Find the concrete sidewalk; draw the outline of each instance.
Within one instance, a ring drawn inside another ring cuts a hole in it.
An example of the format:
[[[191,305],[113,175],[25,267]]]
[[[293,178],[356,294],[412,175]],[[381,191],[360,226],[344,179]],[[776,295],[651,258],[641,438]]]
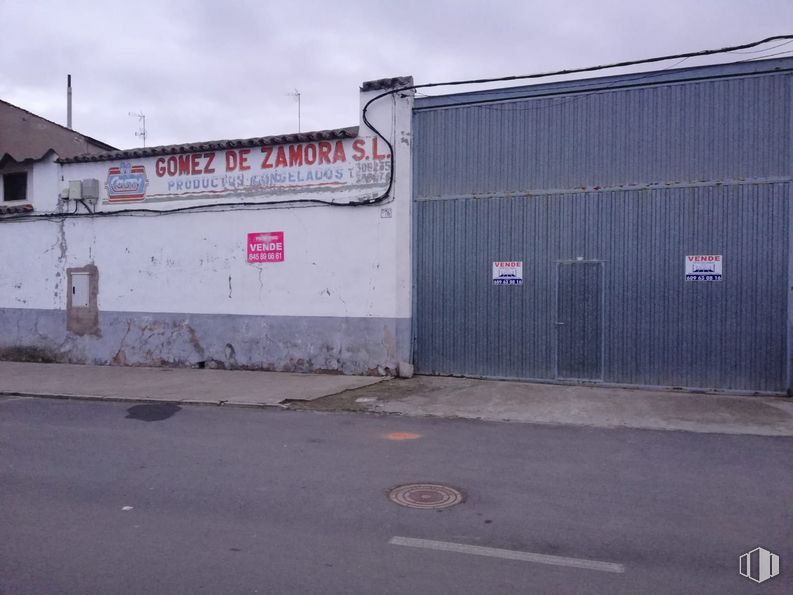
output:
[[[292,409],[365,411],[380,413],[462,418],[509,422],[613,428],[629,428],[775,436],[793,436],[793,399],[779,397],[740,396],[681,392],[669,390],[646,390],[604,387],[595,385],[563,385],[424,376],[417,376],[408,380],[396,379],[307,403],[293,403]]]
[[[606,428],[632,428],[775,436],[793,436],[793,400],[781,397],[740,396],[613,388],[596,386],[539,384],[442,377],[417,376],[411,379],[387,379],[367,377],[264,372],[0,362],[0,397],[13,395],[110,400],[148,401],[237,406],[276,406],[299,410],[364,412],[525,423],[576,425]]]
[[[278,406],[284,401],[311,400],[380,382],[383,378],[339,375],[321,375],[252,371],[234,371],[179,368],[159,368],[6,362],[0,360],[0,395],[47,396],[64,398],[146,401],[246,406]]]
[[[749,434],[763,436],[793,436],[793,398],[693,393],[667,390],[641,390],[588,385],[544,384],[430,376],[417,376],[408,380],[396,379],[306,403],[292,403],[292,409],[335,411],[353,411],[460,418],[523,423],[585,426],[603,428],[632,428],[730,434]]]

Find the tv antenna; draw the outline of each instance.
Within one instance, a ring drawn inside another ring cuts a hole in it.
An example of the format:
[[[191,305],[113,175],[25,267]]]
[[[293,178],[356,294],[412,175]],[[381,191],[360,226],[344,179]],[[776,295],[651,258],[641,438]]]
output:
[[[302,132],[301,131],[301,94],[297,88],[294,91],[288,94],[296,99],[297,103],[298,121],[298,133]]]
[[[139,130],[135,132],[135,136],[142,139],[143,146],[145,149],[146,145],[147,132],[146,127],[146,118],[145,114],[141,111],[140,113],[129,112],[128,114],[130,117],[134,117],[138,118],[139,126]]]

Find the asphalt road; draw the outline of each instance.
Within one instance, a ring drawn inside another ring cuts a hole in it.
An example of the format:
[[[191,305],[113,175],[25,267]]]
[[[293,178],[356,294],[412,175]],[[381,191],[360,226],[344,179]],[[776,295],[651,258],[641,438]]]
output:
[[[367,593],[431,594],[564,593],[793,593],[793,439],[641,430],[617,430],[266,410],[5,398],[0,401],[0,594],[98,593]],[[385,497],[391,487],[408,482],[438,482],[463,489],[466,501],[443,511],[406,509]],[[780,555],[782,574],[758,586],[738,575],[738,555],[760,545]],[[394,432],[420,435],[413,439],[387,439]]]

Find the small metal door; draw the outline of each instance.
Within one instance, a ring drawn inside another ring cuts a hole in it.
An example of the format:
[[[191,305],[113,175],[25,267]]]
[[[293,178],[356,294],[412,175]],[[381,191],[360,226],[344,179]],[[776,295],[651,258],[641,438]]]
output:
[[[71,284],[71,306],[85,308],[89,307],[90,303],[90,274],[87,272],[70,272]]]
[[[560,379],[596,380],[602,379],[603,342],[602,323],[603,301],[603,263],[599,261],[582,261],[566,261],[558,263],[557,302],[557,316],[555,322],[557,333],[556,377]]]

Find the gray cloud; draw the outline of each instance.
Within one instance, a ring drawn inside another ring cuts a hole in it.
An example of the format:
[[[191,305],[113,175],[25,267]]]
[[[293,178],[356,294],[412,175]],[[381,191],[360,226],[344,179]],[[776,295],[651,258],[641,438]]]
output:
[[[303,130],[355,125],[358,121],[357,86],[364,80],[412,73],[419,83],[544,71],[731,45],[787,32],[780,27],[793,22],[793,4],[788,0],[719,0],[647,2],[604,0],[598,2],[546,1],[483,2],[406,0],[399,2],[355,1],[281,3],[254,1],[210,2],[206,0],[118,2],[0,0],[0,98],[56,121],[65,122],[65,75],[74,75],[75,127],[80,131],[124,148],[140,144],[134,135],[138,123],[127,112],[141,110],[147,115],[149,145],[274,134],[297,129],[297,105],[289,93],[296,88],[302,93]],[[735,55],[718,61],[745,59],[752,55]],[[687,62],[684,66],[707,63],[700,60]]]

